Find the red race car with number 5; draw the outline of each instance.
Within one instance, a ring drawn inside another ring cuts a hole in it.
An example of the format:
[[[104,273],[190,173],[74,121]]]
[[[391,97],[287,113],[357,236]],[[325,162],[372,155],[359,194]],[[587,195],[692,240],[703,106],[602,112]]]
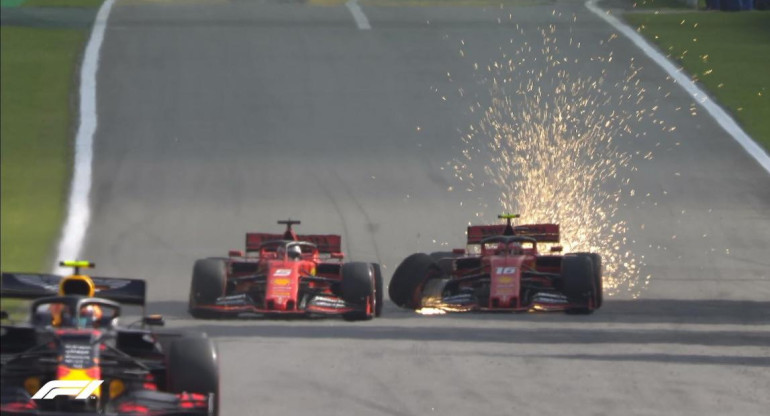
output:
[[[547,255],[538,252],[538,243],[558,244],[559,240],[559,224],[511,225],[511,220],[519,216],[508,214],[497,217],[508,220],[506,224],[478,226],[469,226],[467,232],[467,249],[456,249],[451,252],[417,253],[406,258],[395,270],[389,286],[389,294],[392,301],[399,306],[411,309],[434,308],[444,311],[519,311],[540,310],[584,314],[591,313],[602,305],[602,267],[600,254],[592,253],[573,253],[561,255],[562,247],[553,245]]]
[[[312,316],[340,316],[347,320],[368,320],[382,313],[382,281],[380,265],[376,263],[354,262],[344,263],[340,235],[298,235],[291,229],[301,221],[288,220],[277,223],[287,225],[283,234],[255,233],[246,233],[246,252],[231,250],[227,258],[207,258],[196,261],[193,271],[189,301],[189,313],[197,318],[217,318],[256,315],[273,317]]]

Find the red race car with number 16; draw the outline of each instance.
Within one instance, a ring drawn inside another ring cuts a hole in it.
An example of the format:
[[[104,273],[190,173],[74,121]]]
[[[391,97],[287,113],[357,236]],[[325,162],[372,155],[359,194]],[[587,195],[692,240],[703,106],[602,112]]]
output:
[[[417,253],[406,258],[395,270],[389,286],[389,294],[392,301],[399,306],[411,309],[434,308],[444,311],[564,311],[568,313],[588,314],[602,306],[602,265],[600,255],[595,253],[573,253],[561,255],[562,246],[553,245],[547,255],[538,251],[538,243],[559,244],[559,224],[512,225],[511,220],[519,216],[508,214],[497,217],[507,220],[507,224],[475,226],[469,226],[467,232],[467,249],[456,249],[451,252]]]

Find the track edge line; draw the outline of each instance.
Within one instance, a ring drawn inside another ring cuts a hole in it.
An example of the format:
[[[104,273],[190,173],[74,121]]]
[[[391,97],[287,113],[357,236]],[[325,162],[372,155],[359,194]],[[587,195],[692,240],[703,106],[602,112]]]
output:
[[[93,153],[93,141],[97,126],[96,95],[96,75],[98,70],[100,49],[102,45],[109,15],[115,0],[105,0],[100,7],[95,18],[91,34],[86,47],[80,74],[79,97],[79,125],[74,145],[74,158],[72,179],[66,217],[61,233],[57,254],[52,269],[53,273],[65,273],[63,269],[58,266],[59,259],[75,259],[80,254],[90,219],[89,199],[90,195]]]
[[[673,80],[681,86],[723,129],[727,133],[770,175],[770,157],[766,151],[744,131],[730,115],[714,101],[688,77],[644,38],[629,26],[622,22],[608,11],[597,6],[598,0],[587,0],[584,4],[586,8],[612,26],[628,38],[636,46],[671,76]]]

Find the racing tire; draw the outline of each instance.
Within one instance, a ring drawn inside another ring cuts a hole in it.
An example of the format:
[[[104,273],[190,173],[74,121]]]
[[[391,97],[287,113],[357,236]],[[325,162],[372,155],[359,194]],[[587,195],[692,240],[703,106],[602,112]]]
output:
[[[390,298],[397,306],[415,310],[421,308],[421,294],[419,293],[423,284],[431,274],[440,274],[441,272],[433,258],[429,255],[424,253],[416,253],[411,255],[401,262],[394,272],[388,288]]]
[[[594,310],[589,306],[590,300],[593,296],[595,303],[595,288],[593,268],[593,263],[588,256],[566,255],[562,261],[562,290],[564,294],[568,299],[570,303],[585,304],[584,306],[571,307],[565,311],[569,314],[590,314]]]
[[[433,252],[428,255],[433,259],[433,260],[437,262],[443,258],[454,258],[458,255],[454,253],[450,251],[451,252],[445,252],[439,251],[437,252]]]
[[[201,337],[184,337],[172,341],[166,357],[167,361],[167,391],[174,393],[214,393],[214,415],[218,415],[220,397],[219,384],[219,367],[217,350],[214,344],[209,338]]]
[[[371,265],[374,273],[375,293],[375,306],[374,310],[375,314],[375,317],[380,317],[382,313],[384,299],[383,288],[383,280],[381,270],[381,266],[377,263],[372,263]]]
[[[344,263],[341,269],[341,296],[344,301],[349,304],[363,306],[365,309],[344,313],[343,318],[349,321],[368,320],[372,319],[375,314],[376,305],[368,312],[367,302],[372,302],[376,304],[375,281],[376,277],[370,264],[361,262]]]
[[[603,302],[603,282],[602,259],[600,254],[594,253],[585,253],[582,252],[578,253],[573,253],[577,256],[584,256],[590,258],[592,262],[593,268],[593,272],[595,288],[595,308],[597,309],[601,307]]]
[[[202,304],[212,304],[216,302],[217,298],[224,296],[226,291],[227,269],[225,260],[217,258],[209,258],[197,260],[194,266],[191,284],[189,300],[189,311],[192,316],[196,318],[203,319],[214,318],[216,314],[212,312],[206,311],[196,310],[196,306]]]
[[[460,256],[453,252],[433,252],[428,255],[436,262],[436,263],[443,273],[447,275],[451,274],[453,270],[454,259]]]

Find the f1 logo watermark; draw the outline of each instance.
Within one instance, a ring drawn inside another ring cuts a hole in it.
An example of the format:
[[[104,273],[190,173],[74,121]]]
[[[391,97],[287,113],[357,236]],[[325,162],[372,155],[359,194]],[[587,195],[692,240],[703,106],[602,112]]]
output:
[[[69,396],[76,396],[75,399],[88,399],[104,381],[102,380],[52,380],[45,384],[32,398],[33,400],[48,399],[52,399],[58,396],[66,395]]]

